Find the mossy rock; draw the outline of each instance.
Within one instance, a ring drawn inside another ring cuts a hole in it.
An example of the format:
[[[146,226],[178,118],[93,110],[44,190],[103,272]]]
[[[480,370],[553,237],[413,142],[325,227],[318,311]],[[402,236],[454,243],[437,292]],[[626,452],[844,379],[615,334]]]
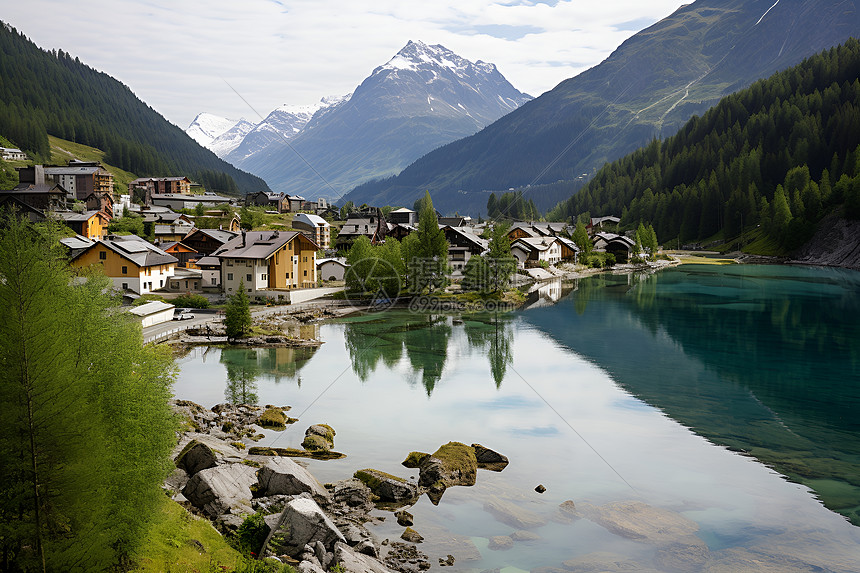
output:
[[[418,490],[416,486],[403,478],[374,469],[365,469],[355,472],[354,477],[364,483],[381,501],[388,502],[400,502],[415,499],[418,495]]]
[[[402,463],[402,465],[408,468],[419,468],[421,464],[430,454],[419,452],[414,451],[409,453],[406,459]]]
[[[262,427],[277,430],[285,430],[287,424],[292,424],[298,419],[290,418],[281,410],[277,408],[267,408],[257,419],[256,423]]]
[[[202,470],[210,468],[215,466],[217,460],[215,451],[205,444],[197,440],[191,440],[174,459],[176,467],[180,468],[186,471],[189,475],[193,475]]]
[[[246,444],[242,442],[238,442],[234,441],[235,442],[230,442],[232,446],[238,449],[239,450],[243,450],[246,448]]]
[[[441,447],[435,452],[423,460],[420,466],[419,484],[423,486],[430,486],[440,481],[448,487],[457,485],[470,486],[475,484],[477,471],[477,461],[474,448],[459,442],[449,442]]]
[[[314,434],[306,435],[302,443],[302,447],[306,450],[311,451],[329,451],[331,448],[331,443],[322,436]]]
[[[341,459],[347,457],[343,453],[332,451],[312,451],[300,450],[292,448],[277,448],[252,446],[248,449],[248,455],[275,456],[294,457],[311,458],[321,460]]]

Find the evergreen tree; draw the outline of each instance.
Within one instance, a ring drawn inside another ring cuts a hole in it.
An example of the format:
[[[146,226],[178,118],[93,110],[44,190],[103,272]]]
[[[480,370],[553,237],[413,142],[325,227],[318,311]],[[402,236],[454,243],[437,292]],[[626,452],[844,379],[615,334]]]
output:
[[[125,569],[162,497],[161,485],[172,466],[169,454],[175,442],[175,422],[169,407],[172,360],[168,352],[143,345],[139,323],[113,309],[119,303],[110,296],[110,280],[99,273],[74,282],[53,228],[35,226],[9,217],[0,226],[0,339],[0,413],[4,422],[0,426],[0,552],[3,570],[42,571],[101,571]]]
[[[245,336],[249,333],[252,323],[250,308],[250,301],[247,295],[245,287],[244,280],[240,280],[238,291],[233,295],[229,297],[227,305],[225,309],[225,317],[224,322],[228,339],[232,340],[240,337]]]
[[[510,241],[508,237],[509,225],[502,223],[496,223],[492,229],[488,246],[487,261],[488,281],[487,290],[491,292],[500,292],[505,290],[510,286],[511,278],[516,271],[517,261],[511,254]]]
[[[413,248],[410,243],[410,258],[407,263],[411,282],[410,287],[413,292],[418,293],[444,287],[446,283],[448,248],[448,244],[443,230],[439,228],[437,216],[428,190],[422,199],[417,202],[420,208],[418,230],[413,233],[417,238]]]
[[[583,221],[578,221],[575,228],[574,232],[571,237],[574,242],[579,248],[582,255],[587,256],[591,252],[593,245],[589,237]]]

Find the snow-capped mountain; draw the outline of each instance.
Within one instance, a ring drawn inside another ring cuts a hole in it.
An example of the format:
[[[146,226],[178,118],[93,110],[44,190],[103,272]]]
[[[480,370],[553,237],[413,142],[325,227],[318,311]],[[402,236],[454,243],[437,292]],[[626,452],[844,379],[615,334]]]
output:
[[[328,97],[321,99],[319,103],[311,105],[293,105],[285,104],[271,112],[267,117],[247,132],[241,142],[222,157],[235,165],[248,159],[272,145],[281,145],[297,136],[312,118],[316,114],[348,100],[349,95],[345,96]]]
[[[256,128],[254,124],[242,119],[228,130],[217,137],[205,146],[212,151],[219,157],[223,159],[225,157],[242,143],[245,137]]]
[[[336,197],[365,181],[396,174],[414,160],[439,146],[472,134],[532,98],[514,88],[491,63],[468,61],[442,46],[411,41],[385,64],[374,69],[349,98],[317,111],[304,128],[286,145],[282,139],[270,139],[264,149],[256,147],[251,154],[244,151],[249,138],[227,158],[235,165],[265,178],[273,190],[315,197],[319,196]]]
[[[217,138],[238,124],[241,120],[234,120],[225,118],[209,113],[204,112],[197,115],[191,123],[184,131],[202,146],[207,147]]]

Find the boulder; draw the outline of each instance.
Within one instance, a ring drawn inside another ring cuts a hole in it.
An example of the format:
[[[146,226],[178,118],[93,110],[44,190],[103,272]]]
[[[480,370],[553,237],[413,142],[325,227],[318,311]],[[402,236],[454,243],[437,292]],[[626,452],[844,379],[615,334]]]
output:
[[[548,522],[537,514],[494,496],[487,501],[484,505],[484,509],[499,521],[520,530],[527,529],[534,529],[544,525]]]
[[[334,446],[334,438],[336,434],[335,430],[330,426],[326,424],[316,424],[309,427],[305,432],[305,436],[319,436],[325,439],[328,443],[330,448]]]
[[[415,530],[408,526],[401,535],[401,539],[408,542],[417,543],[422,543],[424,540],[423,536],[421,535]]]
[[[482,469],[488,469],[492,471],[501,471],[508,465],[509,461],[507,457],[480,444],[472,444],[472,447],[475,452],[478,467]]]
[[[308,470],[289,458],[283,457],[269,459],[257,474],[259,482],[256,492],[257,496],[288,495],[294,495],[306,492],[318,498],[328,498],[328,493]]]
[[[196,439],[192,439],[181,451],[176,457],[174,461],[177,468],[183,469],[190,477],[202,470],[215,467],[217,463],[217,459],[216,455],[210,447]]]
[[[403,510],[395,512],[395,515],[398,524],[405,527],[410,526],[414,524],[414,517],[410,512]]]
[[[367,508],[368,512],[372,507],[371,499],[373,494],[370,488],[361,481],[355,478],[351,478],[326,485],[329,490],[333,502],[343,504],[351,508]]]
[[[251,487],[257,482],[256,468],[241,464],[229,464],[201,470],[191,477],[181,492],[190,503],[210,516],[215,517],[228,513],[236,513],[236,509],[241,508],[251,513],[250,506],[252,496]]]
[[[294,558],[301,555],[306,545],[312,545],[319,540],[327,551],[333,550],[335,543],[339,541],[345,541],[344,537],[334,524],[307,492],[291,498],[286,504],[275,526],[269,534],[264,545],[264,552],[277,555],[285,554]]]
[[[306,450],[315,452],[318,451],[330,451],[332,447],[332,443],[328,442],[324,437],[313,434],[305,436],[302,442],[302,447]]]
[[[340,570],[349,573],[394,573],[394,572],[372,557],[357,552],[344,543],[336,543],[334,547],[334,563],[340,566]]]
[[[404,479],[378,470],[370,469],[365,469],[355,472],[354,477],[364,483],[376,495],[383,501],[390,502],[402,502],[414,499],[418,496],[418,490],[415,484],[411,483]]]
[[[408,468],[419,468],[421,463],[430,455],[426,453],[413,451],[409,453],[406,459],[402,463],[402,465]]]
[[[419,468],[419,485],[427,487],[440,483],[445,487],[461,485],[466,486],[471,486],[475,484],[477,471],[477,462],[474,449],[459,442],[450,442],[441,447],[435,452],[422,461]]]

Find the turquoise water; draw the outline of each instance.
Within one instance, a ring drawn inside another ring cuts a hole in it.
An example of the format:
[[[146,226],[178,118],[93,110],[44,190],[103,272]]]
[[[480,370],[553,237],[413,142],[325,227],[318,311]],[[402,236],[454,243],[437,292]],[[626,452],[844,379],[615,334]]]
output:
[[[264,443],[299,448],[306,426],[324,421],[336,428],[335,448],[348,456],[342,460],[308,463],[322,481],[342,479],[367,466],[410,478],[418,474],[399,465],[411,450],[431,452],[447,441],[478,442],[506,454],[512,462],[501,474],[480,470],[476,486],[450,488],[436,507],[423,497],[412,509],[416,528],[428,541],[418,547],[435,562],[450,553],[458,559],[453,570],[533,570],[589,555],[611,553],[634,562],[635,570],[786,571],[860,571],[860,531],[845,518],[857,519],[860,468],[857,407],[860,402],[858,343],[860,339],[860,273],[783,267],[690,265],[652,275],[600,275],[563,286],[574,290],[554,306],[542,305],[508,316],[430,316],[391,311],[320,326],[323,346],[317,350],[259,349],[196,349],[182,361],[175,394],[208,406],[242,397],[293,407],[291,415],[301,420],[284,432],[268,432]],[[665,559],[665,544],[631,539],[588,519],[559,523],[557,506],[568,499],[580,506],[636,501],[683,516],[699,525],[695,536],[707,544],[698,561]],[[484,508],[493,499],[505,500],[547,522],[534,530],[541,539],[516,542],[510,550],[489,550],[489,538],[515,531]],[[375,529],[380,538],[397,539],[402,530],[388,513],[386,521]],[[543,495],[533,490],[540,482],[548,488]]]

